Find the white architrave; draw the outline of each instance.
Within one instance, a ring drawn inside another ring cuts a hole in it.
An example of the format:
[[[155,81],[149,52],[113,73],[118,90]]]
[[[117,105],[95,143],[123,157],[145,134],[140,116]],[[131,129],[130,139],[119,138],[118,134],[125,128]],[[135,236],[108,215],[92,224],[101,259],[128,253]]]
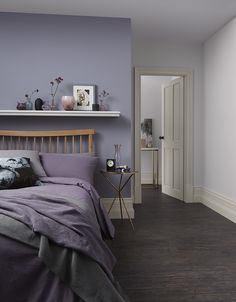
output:
[[[134,112],[135,116],[134,127],[134,137],[135,141],[134,144],[134,164],[135,170],[139,172],[135,174],[134,181],[134,203],[141,203],[141,183],[140,144],[140,132],[141,114],[140,110],[141,106],[141,75],[164,76],[182,76],[184,79],[184,202],[193,202],[193,117],[193,71],[188,69],[174,68],[148,68],[136,67],[135,70],[135,93]]]

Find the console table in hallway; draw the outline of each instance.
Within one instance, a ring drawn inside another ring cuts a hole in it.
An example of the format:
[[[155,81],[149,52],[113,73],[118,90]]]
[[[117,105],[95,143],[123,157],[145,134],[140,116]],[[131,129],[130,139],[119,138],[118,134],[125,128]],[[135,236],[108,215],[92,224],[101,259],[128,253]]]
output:
[[[156,188],[158,187],[158,153],[159,149],[156,147],[147,147],[145,148],[141,148],[141,151],[147,151],[152,152],[152,169],[153,187]],[[156,153],[156,166],[155,163],[155,151]],[[157,178],[157,182],[156,180]]]

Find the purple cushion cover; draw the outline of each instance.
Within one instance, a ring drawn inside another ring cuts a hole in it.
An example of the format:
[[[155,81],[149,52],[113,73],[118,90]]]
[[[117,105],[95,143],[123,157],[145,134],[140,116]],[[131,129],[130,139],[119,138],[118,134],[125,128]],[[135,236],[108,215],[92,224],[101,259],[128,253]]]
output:
[[[74,153],[70,154],[54,153],[40,153],[40,158],[43,166],[46,173],[48,177],[67,177],[84,179],[93,185],[94,172],[98,161],[98,157],[92,156],[87,155],[89,154],[78,154]]]

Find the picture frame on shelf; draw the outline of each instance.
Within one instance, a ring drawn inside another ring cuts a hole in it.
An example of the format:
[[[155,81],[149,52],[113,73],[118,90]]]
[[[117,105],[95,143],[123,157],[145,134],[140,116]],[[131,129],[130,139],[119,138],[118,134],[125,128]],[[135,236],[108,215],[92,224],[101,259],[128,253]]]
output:
[[[95,104],[96,98],[96,94],[95,96],[96,91],[95,89],[95,85],[90,84],[86,85],[82,85],[78,84],[79,85],[73,85],[73,95],[75,100],[74,109],[74,110],[83,111],[92,111],[92,105]]]

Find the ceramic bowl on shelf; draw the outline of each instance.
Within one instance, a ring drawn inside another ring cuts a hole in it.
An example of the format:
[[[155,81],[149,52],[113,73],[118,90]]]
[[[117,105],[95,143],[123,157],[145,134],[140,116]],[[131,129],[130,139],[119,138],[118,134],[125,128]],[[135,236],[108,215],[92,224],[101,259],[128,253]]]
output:
[[[61,102],[62,102],[63,109],[68,111],[69,110],[73,110],[75,102],[75,100],[73,96],[62,96]]]
[[[26,103],[24,102],[17,102],[17,104],[16,109],[19,110],[26,110]]]

